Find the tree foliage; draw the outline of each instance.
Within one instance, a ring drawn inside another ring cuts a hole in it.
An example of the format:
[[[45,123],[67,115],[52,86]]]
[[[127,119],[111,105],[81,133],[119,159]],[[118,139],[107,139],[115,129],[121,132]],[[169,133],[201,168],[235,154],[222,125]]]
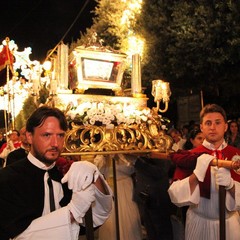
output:
[[[93,24],[90,29],[87,29],[85,34],[81,34],[80,38],[79,38],[74,46],[88,44],[89,40],[92,36],[94,31],[98,34],[98,39],[104,39],[103,45],[111,47],[116,50],[122,50],[123,46],[123,42],[126,40],[128,29],[127,27],[121,24],[122,13],[126,8],[126,3],[121,0],[109,1],[111,0],[96,0],[97,6],[94,12],[96,16],[93,20]]]
[[[143,5],[141,18],[139,20],[137,30],[141,32],[148,41],[148,52],[146,53],[148,60],[144,67],[144,72],[147,76],[152,75],[153,77],[158,76],[162,77],[177,86],[194,87],[202,88],[207,85],[215,87],[226,80],[236,80],[239,74],[236,70],[240,60],[240,27],[239,23],[240,17],[239,10],[240,6],[239,1],[171,1],[170,5],[168,1],[157,1],[145,0]]]
[[[240,0],[213,1],[205,0],[188,1],[180,0],[166,1],[168,0],[143,0],[141,12],[137,19],[137,24],[133,26],[133,31],[145,39],[145,48],[142,59],[142,78],[143,86],[151,86],[151,80],[160,78],[170,82],[172,91],[177,97],[180,93],[185,95],[190,92],[203,90],[206,95],[212,95],[216,97],[215,100],[220,96],[226,104],[229,102],[232,95],[238,95],[240,87],[240,72],[239,68],[240,60]],[[129,30],[127,25],[122,25],[120,21],[122,14],[126,9],[126,2],[134,0],[117,0],[113,1],[107,0],[95,0],[99,3],[95,11],[96,16],[92,27],[104,41],[105,44],[123,52],[125,49],[124,43],[128,37]],[[240,110],[240,106],[233,106],[237,108]]]

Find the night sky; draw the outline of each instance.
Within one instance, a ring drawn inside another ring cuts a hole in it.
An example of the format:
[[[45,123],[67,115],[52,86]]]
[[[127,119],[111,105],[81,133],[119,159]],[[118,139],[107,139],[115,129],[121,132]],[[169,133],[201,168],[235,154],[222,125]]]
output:
[[[63,40],[65,44],[76,40],[80,36],[80,32],[84,32],[87,27],[91,27],[94,14],[90,12],[95,8],[96,4],[95,0],[10,0],[1,2],[0,25],[0,45],[7,36],[18,45],[18,51],[23,51],[25,47],[32,47],[32,53],[29,58],[32,60],[38,60],[42,62],[47,55],[47,52],[55,47],[71,26],[81,11],[83,11],[71,29]],[[86,7],[84,8],[85,3]]]

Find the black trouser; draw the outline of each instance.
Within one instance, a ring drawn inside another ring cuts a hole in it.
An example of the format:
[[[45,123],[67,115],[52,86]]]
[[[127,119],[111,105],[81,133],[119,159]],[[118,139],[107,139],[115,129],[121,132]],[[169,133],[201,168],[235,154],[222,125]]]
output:
[[[143,224],[145,227],[147,232],[147,236],[149,240],[172,240],[173,238],[171,221],[170,218],[171,214],[175,213],[176,208],[171,202],[167,191],[169,187],[169,171],[171,167],[171,162],[167,160],[148,159],[141,157],[136,160],[135,166],[135,172],[134,199],[138,205]]]

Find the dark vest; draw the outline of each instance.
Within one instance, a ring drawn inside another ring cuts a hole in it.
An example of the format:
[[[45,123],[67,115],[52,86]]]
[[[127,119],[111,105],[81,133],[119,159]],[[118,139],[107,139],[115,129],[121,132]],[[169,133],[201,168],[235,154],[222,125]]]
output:
[[[26,158],[25,158],[0,170],[0,239],[3,240],[15,237],[26,229],[31,223],[35,219],[41,216],[44,208],[44,175],[46,171],[38,168],[34,165]],[[72,192],[67,188],[67,184],[62,184],[64,193],[64,196],[59,205],[64,206],[70,202]],[[62,173],[55,167],[48,171],[52,179],[61,183]]]

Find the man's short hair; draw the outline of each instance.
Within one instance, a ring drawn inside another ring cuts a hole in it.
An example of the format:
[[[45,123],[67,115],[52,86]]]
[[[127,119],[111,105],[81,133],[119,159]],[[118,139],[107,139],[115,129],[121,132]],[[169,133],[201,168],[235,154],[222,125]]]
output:
[[[227,122],[227,118],[225,110],[220,106],[216,104],[208,104],[201,110],[200,115],[200,123],[204,122],[203,121],[203,118],[206,114],[211,113],[220,113],[223,117],[225,122]]]
[[[10,134],[11,136],[12,133],[16,133],[18,137],[20,136],[20,132],[18,130],[14,129],[13,129]]]
[[[54,117],[58,119],[59,120],[60,128],[65,131],[67,131],[68,127],[68,124],[66,118],[64,114],[60,109],[53,107],[45,106],[45,105],[36,109],[28,119],[26,125],[26,130],[29,132],[33,133],[35,128],[39,126],[44,123],[45,120],[49,117]]]

